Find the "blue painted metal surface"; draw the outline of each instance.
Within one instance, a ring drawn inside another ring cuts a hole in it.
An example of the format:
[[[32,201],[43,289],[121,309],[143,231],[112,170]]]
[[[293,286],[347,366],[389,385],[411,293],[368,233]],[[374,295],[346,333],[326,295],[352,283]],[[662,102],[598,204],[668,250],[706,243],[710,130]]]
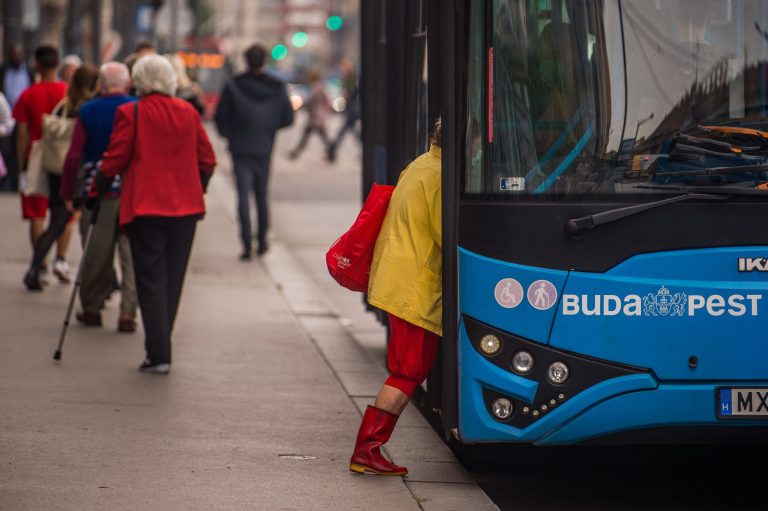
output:
[[[543,445],[570,444],[587,440],[609,434],[638,429],[675,426],[728,426],[737,427],[766,425],[764,421],[749,420],[741,421],[721,421],[716,418],[716,407],[715,396],[717,384],[665,384],[652,391],[640,391],[614,397],[595,406],[561,428],[540,439],[538,443]],[[743,382],[731,382],[735,385],[743,385]]]
[[[744,380],[768,378],[768,345],[763,334],[768,323],[768,272],[738,272],[738,258],[743,257],[761,258],[768,254],[768,248],[750,247],[680,251],[637,256],[603,274],[571,272],[565,288],[550,340],[551,346],[602,359],[652,369],[660,380]],[[698,362],[696,369],[689,367],[689,359],[694,355]]]
[[[736,427],[756,422],[717,420],[715,390],[718,386],[768,385],[768,342],[764,342],[768,316],[768,271],[739,272],[739,258],[760,258],[768,256],[768,247],[738,247],[667,252],[635,256],[603,274],[555,271],[500,262],[460,249],[460,313],[517,336],[580,355],[649,369],[651,373],[618,378],[600,383],[578,394],[522,431],[494,419],[486,408],[482,393],[483,386],[525,402],[532,402],[539,384],[494,366],[474,349],[462,326],[459,347],[460,379],[460,433],[465,442],[494,442],[573,443],[608,434],[635,429],[666,426],[726,425]],[[557,304],[546,310],[536,310],[526,294],[530,285],[542,279],[551,282],[558,294]],[[503,279],[516,279],[525,293],[521,302],[513,307],[504,306],[497,300],[497,286]],[[688,366],[691,356],[698,358],[696,368]],[[599,301],[600,315],[595,313]]]
[[[518,265],[495,260],[474,254],[460,248],[459,259],[459,274],[460,304],[461,312],[474,318],[508,332],[512,332],[524,338],[542,343],[547,343],[557,307],[556,303],[548,310],[538,310],[529,305],[524,295],[520,304],[510,308],[501,307],[496,301],[494,292],[498,283],[504,279],[514,279],[518,281],[526,295],[531,284],[539,280],[546,280],[552,283],[557,290],[558,298],[566,280],[567,272],[542,269]]]
[[[503,371],[489,362],[473,348],[462,324],[460,344],[460,435],[463,441],[471,443],[490,442],[535,442],[540,438],[558,429],[585,410],[610,397],[632,391],[655,388],[656,383],[650,375],[646,374],[633,375],[609,380],[590,388],[565,402],[533,424],[521,430],[495,420],[486,408],[482,393],[483,387],[489,388],[528,403],[532,403],[538,389],[538,384],[515,374]]]

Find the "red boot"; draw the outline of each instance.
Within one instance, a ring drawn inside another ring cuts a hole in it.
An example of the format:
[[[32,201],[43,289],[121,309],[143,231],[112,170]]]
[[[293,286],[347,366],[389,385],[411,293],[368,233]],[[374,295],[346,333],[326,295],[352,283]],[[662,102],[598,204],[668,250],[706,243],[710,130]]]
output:
[[[381,454],[380,447],[389,440],[398,419],[398,416],[384,410],[379,409],[373,406],[368,406],[364,415],[357,437],[355,449],[350,461],[350,471],[363,474],[367,472],[382,475],[402,476],[408,473],[407,468],[394,465]]]

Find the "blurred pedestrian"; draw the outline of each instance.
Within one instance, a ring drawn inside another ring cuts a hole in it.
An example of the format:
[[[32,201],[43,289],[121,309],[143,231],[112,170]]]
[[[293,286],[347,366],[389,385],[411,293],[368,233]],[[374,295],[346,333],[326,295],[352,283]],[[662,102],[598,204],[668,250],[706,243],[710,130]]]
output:
[[[144,57],[144,56],[156,54],[157,51],[155,45],[151,41],[147,40],[140,40],[136,45],[134,51],[138,58]]]
[[[5,96],[11,109],[13,109],[18,99],[26,88],[33,83],[33,73],[28,69],[24,59],[23,50],[20,44],[13,44],[8,48],[6,61],[0,67],[0,90]],[[14,128],[7,138],[0,138],[0,151],[3,155],[7,171],[6,176],[0,180],[0,189],[7,191],[18,191],[19,178],[18,159],[16,151],[16,132]]]
[[[79,293],[82,311],[77,313],[76,318],[82,324],[88,326],[102,326],[101,312],[113,289],[115,245],[117,245],[122,278],[120,314],[118,321],[118,332],[134,332],[136,328],[135,317],[138,308],[133,267],[128,239],[118,225],[120,181],[117,177],[100,202],[95,225],[91,226],[93,211],[84,209],[80,222],[81,238],[85,241],[87,229],[92,229],[88,250],[83,254],[81,282]],[[78,211],[86,200],[111,136],[117,107],[137,99],[128,95],[131,83],[128,67],[118,62],[109,62],[102,65],[99,72],[100,95],[84,104],[81,108],[62,173],[61,196],[70,212]]]
[[[178,86],[176,96],[190,103],[198,112],[202,116],[205,112],[205,97],[202,88],[195,82],[191,80],[188,74],[186,65],[182,57],[177,54],[167,54],[166,56],[173,66],[177,73],[178,79]]]
[[[395,465],[383,456],[379,449],[389,440],[398,419],[418,387],[427,376],[436,355],[442,330],[442,286],[441,153],[441,124],[438,120],[430,150],[416,159],[401,173],[375,246],[368,291],[368,303],[389,313],[390,339],[387,347],[390,375],[380,390],[373,406],[368,406],[364,414],[350,462],[350,470],[360,473],[368,472],[383,475],[406,475],[407,468]]]
[[[170,62],[162,56],[148,55],[138,60],[133,69],[132,76],[140,101],[118,107],[111,139],[102,160],[101,173],[108,178],[122,177],[119,223],[128,233],[134,266],[138,297],[145,334],[146,360],[139,366],[139,371],[168,374],[171,362],[171,338],[197,222],[205,215],[205,205],[203,195],[216,163],[214,153],[198,114],[189,103],[174,97],[178,78]]]
[[[40,82],[30,85],[19,97],[13,109],[13,115],[16,121],[16,145],[17,167],[22,173],[26,170],[32,143],[42,138],[42,115],[51,113],[66,95],[67,84],[57,80],[57,70],[59,63],[59,50],[51,45],[42,45],[35,50],[35,68],[40,77]],[[29,230],[30,242],[33,248],[43,232],[48,206],[48,198],[44,195],[27,195],[25,186],[20,186],[21,195],[22,217],[30,223]],[[47,277],[47,267],[41,260],[38,274],[31,276],[30,283],[33,288],[39,288],[39,279]],[[59,255],[65,255],[64,251],[58,249]]]
[[[0,138],[9,137],[15,126],[15,121],[13,117],[11,108],[4,94],[0,91]]]
[[[153,43],[147,40],[141,40],[135,45],[134,52],[125,57],[123,62],[128,68],[131,73],[133,68],[133,67],[140,57],[156,54],[156,49]],[[130,96],[135,96],[138,94],[133,86],[129,92]]]
[[[44,261],[53,243],[57,241],[57,252],[52,271],[62,283],[70,283],[72,274],[66,261],[66,255],[71,238],[74,223],[72,213],[67,207],[60,194],[64,157],[67,153],[61,152],[61,169],[44,169],[49,187],[49,194],[46,202],[50,213],[49,225],[34,243],[32,261],[23,281],[29,291],[41,291],[40,272],[45,266]],[[54,115],[71,119],[73,127],[79,114],[79,108],[95,94],[99,70],[90,65],[83,65],[75,71],[65,97],[53,110]],[[67,140],[67,148],[71,139]]]
[[[59,73],[60,80],[66,83],[71,83],[73,77],[76,70],[81,67],[83,63],[80,57],[73,54],[65,56],[62,60],[62,64],[60,68]]]
[[[132,70],[133,65],[137,62],[139,58],[149,55],[156,54],[156,48],[152,42],[147,40],[142,40],[137,43],[135,47],[133,52],[124,59],[124,63],[128,66],[129,70]]]
[[[344,58],[340,64],[340,68],[342,75],[342,80],[346,105],[344,111],[344,123],[338,132],[332,143],[329,145],[327,157],[330,162],[335,161],[337,150],[347,132],[351,129],[359,139],[360,134],[356,127],[357,122],[360,118],[359,90],[357,74],[354,69],[354,65],[350,59]]]
[[[0,140],[7,139],[13,131],[15,126],[15,121],[12,115],[12,112],[4,94],[0,91]],[[1,152],[0,154],[0,179],[5,178],[8,174],[7,165]]]
[[[237,186],[240,233],[243,249],[240,260],[250,260],[252,252],[252,235],[250,215],[250,194],[255,193],[258,226],[257,231],[258,246],[257,255],[261,256],[268,250],[267,233],[269,224],[268,187],[271,155],[276,131],[293,123],[293,110],[283,84],[262,72],[267,54],[265,47],[257,44],[247,49],[244,54],[248,70],[228,82],[223,89],[215,116],[215,123],[220,134],[227,139],[232,157]]]
[[[34,81],[32,71],[28,69],[24,60],[23,49],[18,43],[10,46],[7,52],[7,60],[0,67],[0,90],[6,97],[12,109],[16,102],[21,95]]]
[[[289,154],[290,159],[297,159],[304,149],[312,132],[317,133],[324,145],[324,150],[326,154],[330,153],[331,142],[327,134],[326,125],[326,120],[331,110],[330,102],[324,90],[324,84],[321,78],[320,73],[316,70],[310,70],[307,75],[307,81],[310,88],[309,94],[302,107],[307,111],[308,117],[304,130],[298,144]]]

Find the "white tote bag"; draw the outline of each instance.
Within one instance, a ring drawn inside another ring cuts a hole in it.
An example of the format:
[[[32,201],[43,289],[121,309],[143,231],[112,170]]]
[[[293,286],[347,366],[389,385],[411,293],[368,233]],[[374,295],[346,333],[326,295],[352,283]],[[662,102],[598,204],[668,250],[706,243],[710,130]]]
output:
[[[73,118],[68,117],[67,100],[65,99],[60,102],[51,114],[44,114],[42,120],[42,169],[46,172],[61,175],[63,168],[65,159],[72,137],[76,120]]]
[[[32,143],[27,165],[26,180],[26,185],[21,187],[25,195],[44,196],[49,196],[49,187],[47,174],[42,167],[42,155],[43,149],[42,142],[38,140]]]

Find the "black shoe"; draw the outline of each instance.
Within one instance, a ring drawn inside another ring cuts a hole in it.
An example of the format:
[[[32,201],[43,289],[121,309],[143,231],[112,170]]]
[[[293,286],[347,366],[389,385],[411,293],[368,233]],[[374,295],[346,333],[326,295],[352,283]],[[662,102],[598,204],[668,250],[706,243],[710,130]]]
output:
[[[261,257],[262,256],[268,251],[268,244],[265,242],[260,242],[257,251],[257,256]]]
[[[28,291],[42,291],[43,288],[40,282],[38,272],[34,270],[29,270],[24,277],[23,282],[26,287]]]
[[[83,311],[76,313],[76,320],[82,325],[90,327],[102,327],[102,317],[100,312],[89,312]]]
[[[118,322],[118,326],[117,331],[121,333],[134,333],[137,327],[135,319],[131,318],[120,318]]]
[[[140,365],[139,370],[140,372],[167,375],[170,371],[170,363],[152,363],[150,360],[146,360]]]
[[[243,251],[243,253],[238,258],[242,261],[250,261],[252,258],[252,254],[250,249]]]

